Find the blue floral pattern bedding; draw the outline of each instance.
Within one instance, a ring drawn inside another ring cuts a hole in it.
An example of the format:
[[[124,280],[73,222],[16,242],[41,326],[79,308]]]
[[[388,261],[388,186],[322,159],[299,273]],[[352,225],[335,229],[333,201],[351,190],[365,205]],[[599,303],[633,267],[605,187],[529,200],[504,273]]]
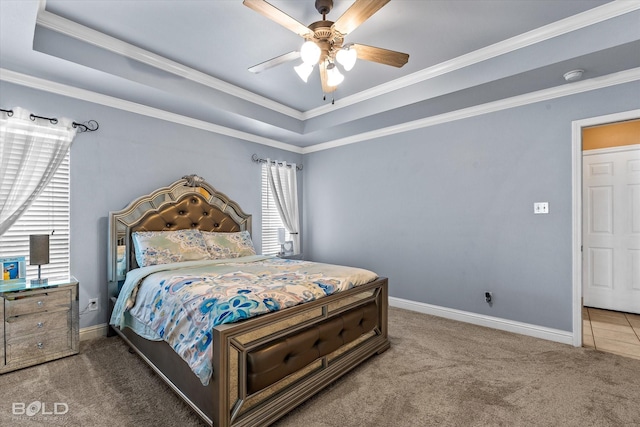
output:
[[[212,372],[212,327],[291,307],[364,284],[376,279],[377,274],[364,269],[302,261],[281,259],[256,255],[224,260],[194,261],[144,267],[129,272],[111,318],[111,323],[120,327],[129,326],[145,338],[166,341],[188,364],[204,385],[208,385]]]

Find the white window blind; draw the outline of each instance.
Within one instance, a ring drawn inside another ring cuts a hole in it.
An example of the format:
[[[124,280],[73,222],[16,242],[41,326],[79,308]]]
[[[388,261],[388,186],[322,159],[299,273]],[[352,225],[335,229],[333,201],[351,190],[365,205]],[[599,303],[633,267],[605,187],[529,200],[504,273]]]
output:
[[[282,249],[278,240],[278,228],[284,228],[283,224],[277,209],[267,178],[267,165],[262,163],[262,184],[261,188],[262,198],[262,254],[267,255],[275,255]],[[285,239],[290,240],[289,232],[285,230]]]
[[[65,158],[49,183],[38,197],[22,216],[11,227],[7,232],[0,237],[0,257],[9,257],[24,256],[26,260],[28,278],[36,278],[38,267],[29,265],[29,234],[54,234],[50,236],[50,263],[41,266],[41,274],[43,278],[67,277],[70,273],[69,231],[70,227],[70,157],[68,152]]]

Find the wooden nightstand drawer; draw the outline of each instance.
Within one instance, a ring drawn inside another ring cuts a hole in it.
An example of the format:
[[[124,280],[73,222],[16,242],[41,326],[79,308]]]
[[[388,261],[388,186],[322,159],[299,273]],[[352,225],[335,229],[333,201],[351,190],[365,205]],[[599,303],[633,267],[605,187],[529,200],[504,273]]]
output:
[[[7,318],[5,325],[5,332],[7,341],[10,341],[16,337],[34,334],[49,333],[56,329],[69,329],[70,325],[70,310],[48,313],[39,313],[13,317]]]
[[[72,346],[71,333],[70,329],[56,329],[48,333],[29,335],[6,341],[6,355],[5,353],[7,367],[14,363],[24,364],[30,362],[31,364],[45,362],[55,356],[72,353]]]
[[[57,289],[47,292],[43,292],[24,295],[18,294],[5,299],[5,318],[22,315],[70,308],[71,304],[71,291],[68,289]]]

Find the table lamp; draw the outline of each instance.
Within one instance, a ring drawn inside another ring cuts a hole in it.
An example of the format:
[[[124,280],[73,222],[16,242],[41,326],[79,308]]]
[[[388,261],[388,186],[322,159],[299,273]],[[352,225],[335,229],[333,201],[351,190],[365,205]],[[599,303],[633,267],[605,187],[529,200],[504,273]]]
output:
[[[38,279],[31,279],[31,284],[45,284],[49,280],[45,278],[41,278],[41,265],[49,263],[49,234],[44,234],[40,235],[30,235],[29,243],[30,249],[29,265],[38,265]]]

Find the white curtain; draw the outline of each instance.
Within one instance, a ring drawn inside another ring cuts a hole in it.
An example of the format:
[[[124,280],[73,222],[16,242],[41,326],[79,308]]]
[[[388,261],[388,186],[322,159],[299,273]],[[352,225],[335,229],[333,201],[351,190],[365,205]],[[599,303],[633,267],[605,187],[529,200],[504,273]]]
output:
[[[19,108],[14,108],[11,116],[5,112],[0,112],[0,235],[4,234],[11,226],[33,202],[47,185],[67,153],[76,134],[76,128],[72,127],[73,121],[65,118],[59,119],[57,124],[53,124],[48,120],[36,118],[31,120],[29,111]]]
[[[293,248],[294,254],[300,253],[299,216],[297,188],[296,163],[288,164],[285,162],[273,162],[267,158],[267,177],[274,200],[281,219],[285,227],[290,234],[293,242]]]

